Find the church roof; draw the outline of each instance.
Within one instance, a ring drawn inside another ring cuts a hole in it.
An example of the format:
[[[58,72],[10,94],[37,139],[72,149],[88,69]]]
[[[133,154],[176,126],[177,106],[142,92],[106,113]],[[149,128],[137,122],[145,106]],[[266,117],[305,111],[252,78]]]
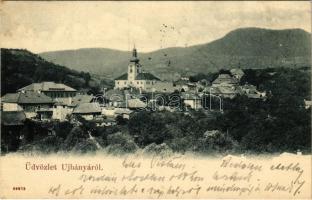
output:
[[[126,73],[116,78],[115,80],[127,80],[128,78],[128,74]]]
[[[137,75],[135,80],[161,80],[152,74],[147,72],[142,72],[144,73],[140,73]],[[117,78],[114,80],[128,80],[128,74],[126,73]]]
[[[136,76],[136,80],[161,80],[155,76],[154,75],[150,73],[144,72],[145,73],[140,73]]]

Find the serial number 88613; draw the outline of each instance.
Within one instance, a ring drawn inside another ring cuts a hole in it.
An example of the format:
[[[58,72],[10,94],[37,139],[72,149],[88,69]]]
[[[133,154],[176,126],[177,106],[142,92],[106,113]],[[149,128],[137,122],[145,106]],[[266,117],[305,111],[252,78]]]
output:
[[[18,190],[16,191],[22,190],[26,190],[26,187],[13,187],[13,190]]]

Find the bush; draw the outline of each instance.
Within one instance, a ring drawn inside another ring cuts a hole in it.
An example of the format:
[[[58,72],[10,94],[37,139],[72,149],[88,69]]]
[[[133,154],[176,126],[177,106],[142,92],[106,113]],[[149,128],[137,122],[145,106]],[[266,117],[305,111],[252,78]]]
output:
[[[80,153],[86,153],[95,152],[98,148],[95,141],[90,139],[85,139],[87,140],[84,140],[76,144],[72,149],[72,151]]]
[[[36,141],[30,144],[27,144],[20,147],[19,150],[21,152],[32,152],[49,153],[54,153],[58,151],[63,141],[62,139],[57,137],[58,136],[48,136],[40,140]]]
[[[158,144],[153,143],[149,145],[144,148],[143,151],[144,153],[153,154],[157,154],[166,155],[174,153],[172,151],[172,150],[167,144],[163,143],[158,145]]]
[[[82,142],[88,138],[89,137],[88,133],[84,132],[82,128],[78,127],[74,127],[70,132],[66,138],[62,146],[62,149],[66,151],[70,151],[71,150],[78,144]]]
[[[216,130],[217,131],[214,131],[206,132],[203,137],[198,140],[197,148],[197,151],[204,153],[209,153],[211,152],[220,153],[234,150],[236,149],[238,145],[236,141],[235,141],[228,135]]]
[[[138,148],[138,147],[131,136],[130,135],[119,132],[107,136],[107,141],[109,145],[106,148],[109,153],[116,154],[131,153],[135,152]]]

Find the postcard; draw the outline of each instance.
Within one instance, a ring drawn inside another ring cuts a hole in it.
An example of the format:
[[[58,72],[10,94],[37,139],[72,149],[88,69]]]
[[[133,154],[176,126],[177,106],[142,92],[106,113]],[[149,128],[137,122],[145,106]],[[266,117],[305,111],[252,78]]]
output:
[[[34,198],[65,199],[85,198],[90,199],[311,199],[311,104],[311,4],[307,1],[293,2],[287,1],[70,1],[0,1],[1,90],[1,145],[0,168],[0,199]]]

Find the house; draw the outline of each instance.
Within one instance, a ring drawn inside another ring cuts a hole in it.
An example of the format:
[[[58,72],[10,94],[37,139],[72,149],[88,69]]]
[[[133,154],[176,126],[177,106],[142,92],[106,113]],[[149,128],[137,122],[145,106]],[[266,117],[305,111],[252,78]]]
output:
[[[116,89],[111,89],[113,90],[109,90],[104,94],[104,98],[109,101],[108,106],[117,107],[123,107],[126,103],[126,98],[125,91]]]
[[[31,91],[32,92],[42,93],[49,97],[50,97],[54,100],[56,100],[59,102],[65,103],[66,104],[70,104],[72,99],[72,97],[76,96],[77,90],[70,87],[61,83],[49,82],[43,82],[39,83],[33,83],[18,90],[18,92],[22,92],[23,93]]]
[[[129,109],[117,108],[115,110],[114,116],[115,115],[114,117],[121,116],[125,119],[129,119],[131,114],[134,112]]]
[[[94,95],[78,94],[72,98],[70,103],[65,103],[61,100],[60,102],[59,99],[55,99],[56,102],[53,107],[53,112],[52,119],[60,120],[61,121],[65,121],[67,117],[67,116],[71,115],[75,107],[76,107],[81,104],[85,103],[89,103],[94,99]]]
[[[115,119],[116,118],[112,118],[108,117],[106,118],[101,122],[100,126],[112,126],[117,125],[117,123]]]
[[[221,85],[238,85],[238,80],[232,77],[231,75],[227,74],[219,74],[219,76],[212,82],[212,86],[215,87],[217,87]]]
[[[189,77],[187,76],[181,76],[180,80],[187,81],[189,81]]]
[[[141,100],[136,98],[137,99],[128,99],[127,102],[127,108],[132,109],[143,109],[147,107],[147,104],[142,101]]]
[[[68,116],[72,114],[74,108],[71,106],[61,103],[58,102],[54,104],[53,108],[53,112],[52,119],[55,119],[61,121],[65,121],[67,117]]]
[[[120,108],[108,107],[104,107],[102,110],[102,115],[106,116],[108,118],[116,118],[117,116],[121,116],[126,119],[129,119],[130,118],[130,114],[134,112],[127,108]]]
[[[128,66],[128,73],[126,73],[115,79],[115,89],[120,89],[132,87],[144,90],[149,89],[150,89],[153,84],[154,84],[161,79],[154,76],[153,74],[145,72],[142,71],[142,66],[139,62],[139,58],[137,56],[137,52],[136,48],[134,48],[132,53],[132,57]]]
[[[244,75],[244,74],[243,70],[235,68],[233,69],[231,69],[230,72],[234,78],[237,78],[235,79],[240,80]]]
[[[238,89],[240,88],[233,85],[219,85],[217,86],[211,87],[209,91],[212,95],[213,95],[225,98],[231,98],[231,99],[235,97],[236,95],[240,93]]]
[[[265,98],[266,96],[266,92],[259,92],[256,87],[256,86],[248,84],[246,84],[240,87],[242,91],[242,93],[248,96],[248,98],[256,98],[254,99]]]
[[[102,109],[99,104],[99,103],[94,102],[96,103],[84,103],[80,104],[75,108],[74,109],[72,113],[75,115],[78,115],[82,117],[87,120],[92,120],[96,118],[97,117],[101,116],[102,110]]]
[[[46,94],[30,91],[28,91],[24,93],[9,93],[3,96],[2,99],[2,103],[3,111],[19,111],[23,110],[25,112],[26,118],[38,118],[42,120],[50,119],[52,118],[53,110],[53,106],[55,102],[51,97],[44,95]]]
[[[181,96],[182,100],[186,107],[189,107],[193,109],[197,109],[202,108],[202,98],[196,94],[195,93],[183,92]]]
[[[158,81],[151,87],[146,89],[145,91],[150,92],[155,92],[168,93],[172,93],[176,91],[180,91],[182,87],[178,85],[175,85],[174,83],[166,81]]]
[[[312,106],[312,101],[310,100],[306,100],[304,99],[305,108],[308,109]]]
[[[189,88],[187,84],[189,83],[189,81],[184,79],[181,79],[176,81],[172,84],[176,87],[181,89],[179,90],[184,92],[189,90]]]

